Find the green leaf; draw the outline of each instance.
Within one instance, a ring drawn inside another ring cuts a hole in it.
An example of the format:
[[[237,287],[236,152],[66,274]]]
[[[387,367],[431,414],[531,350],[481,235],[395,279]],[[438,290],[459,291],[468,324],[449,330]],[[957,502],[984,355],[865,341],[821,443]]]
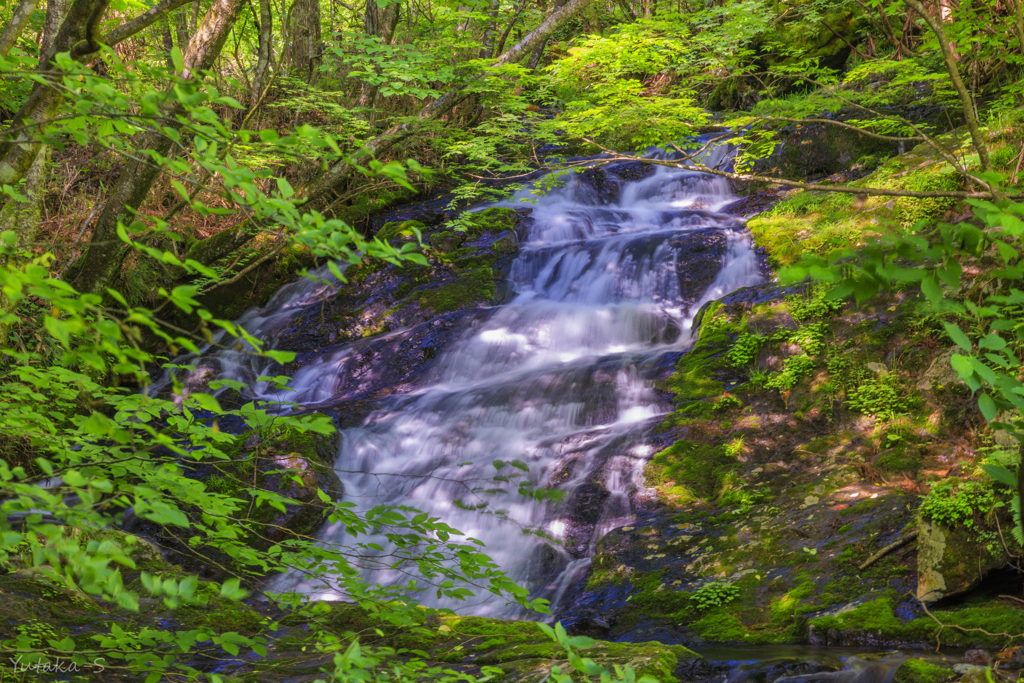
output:
[[[979,408],[986,420],[986,421],[990,422],[994,420],[998,413],[998,409],[992,397],[988,394],[983,394],[979,396],[978,402]]]
[[[249,593],[247,590],[240,588],[240,580],[237,578],[233,578],[226,581],[221,588],[221,596],[229,600],[238,601],[244,599]]]
[[[283,198],[288,199],[294,195],[294,190],[288,181],[284,177],[279,177],[276,182],[280,193]]]
[[[989,475],[993,480],[997,482],[1016,489],[1018,485],[1018,480],[1016,475],[1008,469],[994,464],[987,463],[981,465],[981,469]]]
[[[180,48],[175,45],[171,50],[171,57],[175,72],[179,74],[183,72],[184,68],[184,60]]]
[[[972,351],[972,345],[970,340],[966,334],[956,325],[948,322],[943,322],[943,325],[948,335],[955,344],[965,351],[970,352]]]

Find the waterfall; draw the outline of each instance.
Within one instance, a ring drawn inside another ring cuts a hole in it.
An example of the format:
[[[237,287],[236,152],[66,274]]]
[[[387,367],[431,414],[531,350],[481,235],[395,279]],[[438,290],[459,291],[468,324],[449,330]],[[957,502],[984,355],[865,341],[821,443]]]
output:
[[[536,197],[530,187],[498,205],[532,209],[529,231],[509,274],[516,294],[509,303],[494,307],[484,321],[467,329],[438,357],[429,376],[413,392],[387,397],[360,427],[343,430],[336,465],[344,474],[345,498],[363,511],[382,504],[415,507],[484,542],[482,550],[534,595],[558,603],[574,576],[585,569],[599,537],[633,519],[632,499],[643,489],[642,468],[655,449],[648,440],[654,427],[673,407],[652,385],[660,361],[691,346],[691,320],[701,304],[762,279],[743,220],[720,211],[736,199],[725,179],[684,169],[634,164],[601,171],[599,184],[584,174],[571,174],[561,187]],[[344,369],[349,350],[334,348],[295,374],[286,400],[309,405],[327,400]],[[474,494],[466,483],[492,479],[495,460],[523,462],[535,486],[561,489],[566,495],[562,501],[536,500],[515,493]],[[297,285],[245,320],[253,333],[267,335],[287,310],[324,294],[311,284]],[[484,597],[460,603],[436,599],[427,591],[422,602],[486,616],[522,616],[518,606],[497,604]],[[298,590],[321,600],[341,597],[332,587],[289,574],[273,581],[272,590]],[[367,570],[367,579],[383,584],[408,580],[401,571],[378,567]],[[347,544],[345,528],[327,525],[320,533],[324,541]],[[221,357],[217,371],[237,375],[237,362]],[[558,543],[520,531],[524,528],[541,529]],[[708,163],[720,163],[729,151],[719,146]],[[498,516],[468,509],[485,502]],[[254,391],[265,398],[279,397],[256,385]]]

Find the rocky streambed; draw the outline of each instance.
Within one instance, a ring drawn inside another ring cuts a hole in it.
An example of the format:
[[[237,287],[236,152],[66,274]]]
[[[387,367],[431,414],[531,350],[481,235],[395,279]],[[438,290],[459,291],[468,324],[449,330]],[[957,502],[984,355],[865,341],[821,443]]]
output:
[[[371,490],[353,471],[397,471],[406,476],[443,472],[457,464],[486,469],[495,458],[520,459],[536,484],[563,490],[562,502],[501,500],[517,523],[543,529],[551,539],[508,540],[507,528],[465,515],[454,523],[480,538],[534,597],[545,597],[569,632],[601,639],[589,656],[671,681],[945,681],[1013,677],[1024,661],[1023,580],[1009,565],[1022,551],[1010,533],[1009,494],[980,477],[978,465],[1015,447],[987,429],[970,392],[956,377],[941,324],[910,292],[889,294],[863,306],[831,300],[825,287],[773,285],[771,267],[786,266],[802,239],[811,251],[828,248],[822,235],[840,234],[853,245],[913,217],[944,215],[951,207],[925,199],[882,203],[821,195],[737,194],[723,181],[631,164],[587,171],[535,204],[513,204],[445,217],[431,205],[406,207],[376,228],[378,237],[398,242],[422,238],[428,266],[365,263],[346,270],[347,284],[298,281],[241,318],[251,332],[298,356],[284,368],[257,367],[239,353],[202,356],[187,382],[199,387],[215,376],[239,379],[248,387],[236,399],[297,402],[299,412],[328,415],[343,432],[338,440],[271,431],[238,434],[235,452],[253,481],[298,501],[272,520],[282,534],[330,536],[319,497],[360,500]],[[436,662],[474,672],[498,665],[510,680],[541,680],[562,654],[517,608],[481,602],[429,620],[419,629],[392,628],[332,593],[332,585],[285,575],[273,583],[324,601],[320,616],[297,620],[262,603],[211,602],[207,609],[166,611],[147,604],[139,622],[152,629],[213,624],[269,639],[267,656],[228,657],[215,646],[189,656],[192,667],[249,680],[314,680],[331,657],[304,652],[314,632],[379,631],[366,642],[425,651]],[[87,634],[92,624],[136,619],[22,571],[1,576],[3,630],[38,621],[61,633]],[[183,566],[212,580],[224,575],[216,557],[202,567],[174,550],[188,540],[140,525],[128,536],[139,570],[175,574]],[[939,166],[920,148],[882,164],[872,181],[913,185]],[[398,486],[384,502],[450,510],[454,495],[444,488]],[[293,377],[288,395],[256,378],[271,371]],[[259,476],[286,468],[299,477]]]

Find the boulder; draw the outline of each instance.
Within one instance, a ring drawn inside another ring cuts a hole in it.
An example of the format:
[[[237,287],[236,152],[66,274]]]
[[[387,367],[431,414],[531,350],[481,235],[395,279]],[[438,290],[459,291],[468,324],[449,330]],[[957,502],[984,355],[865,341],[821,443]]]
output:
[[[975,587],[989,571],[1004,566],[1007,561],[1003,553],[993,554],[986,543],[979,541],[977,532],[961,528],[953,529],[921,518],[918,523],[919,530],[917,564],[918,579],[917,598],[926,603],[965,592]]]

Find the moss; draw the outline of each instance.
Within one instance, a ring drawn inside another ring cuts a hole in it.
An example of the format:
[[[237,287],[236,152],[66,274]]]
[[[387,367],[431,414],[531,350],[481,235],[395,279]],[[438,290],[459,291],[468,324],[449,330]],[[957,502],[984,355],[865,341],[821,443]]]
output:
[[[426,226],[418,221],[411,220],[399,222],[390,222],[381,227],[375,236],[382,241],[397,243],[407,242],[417,240],[417,232],[421,233],[425,230]]]
[[[742,641],[748,633],[740,619],[723,609],[710,612],[691,625],[692,629],[704,639],[710,641],[723,642]]]
[[[863,515],[872,512],[881,506],[886,503],[885,497],[880,497],[876,498],[866,498],[861,500],[840,512],[840,516]]]
[[[518,214],[511,208],[492,207],[479,212],[465,213],[459,218],[455,226],[456,230],[465,232],[466,236],[472,238],[487,232],[496,233],[513,229],[518,222]]]
[[[723,490],[729,474],[738,464],[737,458],[727,454],[724,446],[713,446],[680,439],[667,449],[655,455],[652,461],[658,467],[665,481],[672,481],[677,485],[684,487],[698,497],[706,499],[717,498]]]
[[[189,606],[180,608],[176,613],[177,618],[181,620],[182,625],[188,628],[206,627],[223,632],[233,631],[245,635],[252,635],[260,632],[269,621],[255,610],[245,604],[230,602],[218,599],[213,599],[203,606]]]
[[[884,453],[875,461],[874,466],[885,473],[902,473],[915,474],[921,469],[923,461],[918,449],[907,446],[900,446]]]
[[[953,670],[918,659],[907,659],[897,671],[894,679],[895,683],[942,683],[954,677]]]
[[[488,267],[482,267],[460,274],[455,281],[420,293],[419,300],[422,305],[433,310],[438,313],[448,312],[462,308],[469,304],[473,304],[493,300],[495,293],[494,272]]]
[[[820,617],[811,622],[812,628],[846,631],[863,631],[868,630],[886,635],[902,635],[906,630],[905,626],[895,615],[892,608],[892,601],[888,598],[883,597],[861,604],[852,610],[838,614]]]

